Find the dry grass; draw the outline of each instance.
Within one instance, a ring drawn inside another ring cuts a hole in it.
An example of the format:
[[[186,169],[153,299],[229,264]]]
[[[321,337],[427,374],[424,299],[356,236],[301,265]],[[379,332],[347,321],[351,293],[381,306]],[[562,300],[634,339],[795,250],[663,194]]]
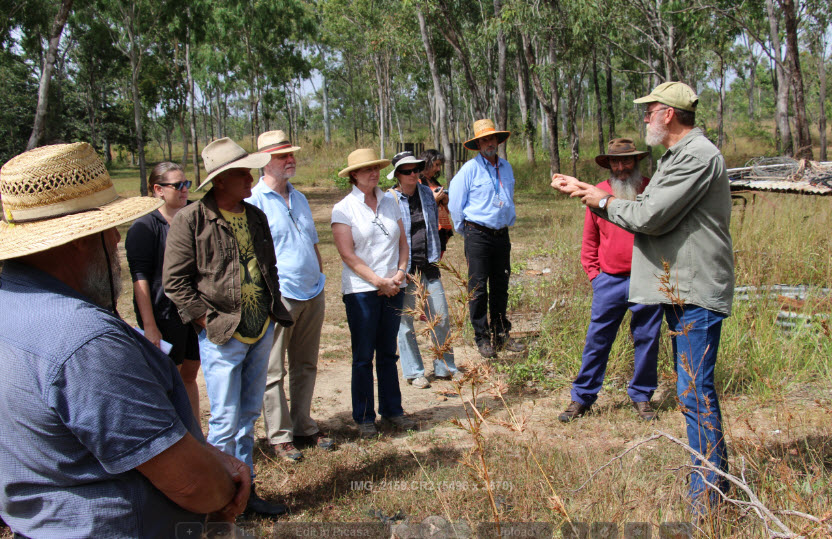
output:
[[[334,454],[307,449],[305,461],[293,467],[277,461],[263,444],[255,457],[261,494],[287,502],[294,510],[288,522],[362,522],[398,516],[417,524],[432,514],[475,527],[481,522],[550,522],[556,531],[566,524],[613,522],[623,537],[627,523],[648,523],[655,537],[663,523],[690,522],[684,503],[688,457],[682,449],[659,439],[641,446],[598,473],[586,487],[576,491],[599,468],[654,432],[652,426],[636,422],[624,390],[632,371],[632,340],[622,331],[611,355],[606,383],[592,414],[573,424],[560,425],[555,416],[568,402],[568,386],[577,371],[589,316],[591,289],[578,263],[584,209],[548,189],[548,165],[526,165],[511,151],[518,178],[518,222],[512,233],[512,278],[509,301],[515,319],[532,321],[516,330],[528,330],[529,354],[492,361],[493,379],[510,387],[506,394],[481,396],[476,410],[490,410],[475,435],[447,420],[424,420],[421,432],[409,435],[386,435],[372,442],[358,441],[345,420],[350,412],[316,396],[315,415],[341,444]],[[832,495],[832,379],[829,367],[829,333],[806,328],[786,333],[773,323],[778,307],[767,299],[740,305],[724,325],[717,374],[732,474],[743,472],[748,483],[766,507],[810,514],[824,520],[822,524],[794,516],[780,516],[794,531],[816,538],[828,533]],[[749,201],[742,220],[736,207],[733,223],[737,284],[828,284],[832,275],[829,198],[768,194]],[[340,267],[328,223],[329,208],[346,193],[335,188],[332,177],[343,166],[349,147],[323,151],[305,148],[300,154],[298,184],[305,190],[315,213],[327,277],[327,312],[319,379],[337,377],[348,394],[349,342],[339,293]],[[654,399],[661,413],[659,428],[684,440],[684,423],[676,409],[669,339],[664,339],[660,357],[660,387]],[[714,521],[706,522],[701,535],[759,537],[764,533],[757,517],[729,507]],[[117,188],[125,194],[138,194],[135,170],[114,170]],[[453,237],[445,260],[456,267],[465,268],[461,239]],[[475,366],[471,331],[466,328],[455,351]],[[426,410],[439,397],[454,402],[453,392],[433,390],[417,394]],[[250,518],[239,523],[259,535],[270,535],[273,522]],[[480,473],[464,463],[474,454],[494,482],[488,490]],[[128,275],[120,305],[123,317],[132,319]],[[462,420],[474,409],[460,401],[449,412]],[[598,174],[590,160],[579,167],[585,174]],[[522,417],[523,429],[507,428]]]

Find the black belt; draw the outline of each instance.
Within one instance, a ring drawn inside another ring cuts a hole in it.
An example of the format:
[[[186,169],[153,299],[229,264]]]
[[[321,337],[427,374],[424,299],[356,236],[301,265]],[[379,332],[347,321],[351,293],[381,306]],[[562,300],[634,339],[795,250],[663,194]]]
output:
[[[504,227],[500,229],[495,229],[487,227],[467,220],[463,222],[465,225],[475,229],[492,236],[498,237],[503,236],[508,234],[508,227]]]

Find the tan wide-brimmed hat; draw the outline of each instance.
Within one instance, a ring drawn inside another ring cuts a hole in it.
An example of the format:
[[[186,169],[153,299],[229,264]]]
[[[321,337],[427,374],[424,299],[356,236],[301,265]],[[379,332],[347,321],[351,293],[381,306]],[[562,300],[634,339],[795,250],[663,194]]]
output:
[[[648,151],[638,151],[633,140],[628,138],[617,138],[609,141],[608,146],[608,153],[596,156],[595,160],[598,165],[604,168],[610,169],[609,159],[612,157],[625,157],[632,156],[636,158],[636,163],[648,155]]]
[[[464,143],[465,148],[475,151],[479,150],[475,140],[492,135],[497,135],[498,144],[502,143],[510,137],[511,133],[508,131],[497,131],[494,122],[489,119],[482,119],[476,121],[474,124],[474,137]]]
[[[258,169],[264,167],[271,159],[270,155],[259,153],[250,154],[244,149],[229,138],[225,137],[211,142],[202,151],[203,162],[208,176],[196,189],[201,189],[215,177],[222,172],[231,169]]]
[[[374,149],[357,149],[349,154],[348,159],[347,167],[342,170],[338,173],[339,177],[347,177],[351,171],[370,166],[379,165],[382,169],[390,165],[391,161],[386,159],[379,159]]]
[[[301,147],[292,145],[285,133],[281,130],[263,132],[258,138],[258,152],[262,153],[277,154],[284,154],[299,151]]]
[[[5,222],[0,222],[0,260],[19,257],[44,251],[133,220],[154,210],[164,203],[161,199],[148,197],[123,198],[118,195],[103,162],[88,143],[74,143],[40,147],[16,156],[0,168],[0,194]]]

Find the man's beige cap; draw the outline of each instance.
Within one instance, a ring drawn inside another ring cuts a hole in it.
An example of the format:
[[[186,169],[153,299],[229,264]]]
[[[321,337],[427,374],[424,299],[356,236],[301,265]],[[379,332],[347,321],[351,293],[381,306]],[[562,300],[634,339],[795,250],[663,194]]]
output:
[[[698,97],[691,87],[681,82],[672,81],[663,83],[658,86],[648,95],[634,100],[634,103],[641,104],[646,103],[659,102],[668,106],[687,111],[695,112],[698,101]]]

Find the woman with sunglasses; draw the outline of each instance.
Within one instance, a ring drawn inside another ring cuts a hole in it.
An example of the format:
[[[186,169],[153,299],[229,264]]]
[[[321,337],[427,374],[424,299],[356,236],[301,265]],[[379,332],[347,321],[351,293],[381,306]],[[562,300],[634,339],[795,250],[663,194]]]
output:
[[[348,166],[339,172],[340,177],[348,178],[352,186],[351,192],[333,207],[331,223],[335,245],[342,259],[342,294],[351,335],[352,353],[352,379],[351,383],[352,413],[362,439],[376,436],[373,377],[373,357],[378,385],[378,411],[384,422],[400,430],[415,429],[416,423],[404,415],[397,371],[396,339],[404,296],[405,279],[408,267],[408,248],[398,204],[379,189],[379,171],[390,164],[389,160],[379,159],[373,149],[359,149],[348,155]]]
[[[397,179],[397,186],[386,195],[396,200],[399,206],[409,249],[409,277],[398,334],[398,344],[401,357],[403,374],[408,383],[418,388],[429,388],[430,384],[425,375],[425,370],[415,334],[412,312],[416,304],[417,287],[421,285],[427,292],[425,314],[433,325],[430,335],[434,346],[434,375],[438,378],[460,380],[462,375],[455,366],[453,351],[449,349],[443,352],[450,325],[447,301],[437,265],[441,256],[437,204],[432,190],[419,182],[419,174],[423,169],[426,161],[414,157],[413,152],[402,152],[393,157],[394,169],[387,175],[388,179]]]
[[[151,213],[136,220],[128,230],[125,246],[133,284],[134,307],[138,323],[143,330],[147,339],[160,348],[162,339],[172,345],[169,355],[177,365],[188,395],[195,418],[200,421],[199,395],[197,376],[200,366],[200,360],[197,334],[190,324],[183,324],[175,306],[165,294],[162,284],[162,268],[168,231],[173,218],[188,202],[188,190],[192,183],[186,179],[181,165],[169,162],[161,162],[152,169],[148,182],[151,195],[164,201],[164,205]]]

